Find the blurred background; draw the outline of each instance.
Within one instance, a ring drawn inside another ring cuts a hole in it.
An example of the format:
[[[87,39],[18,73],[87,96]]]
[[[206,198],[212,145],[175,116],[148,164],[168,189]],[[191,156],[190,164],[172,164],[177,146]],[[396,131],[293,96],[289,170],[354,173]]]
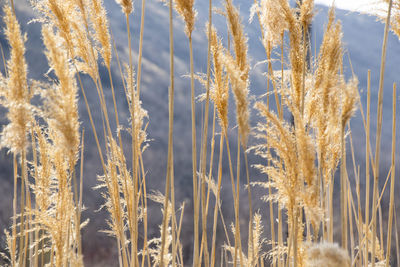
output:
[[[157,190],[164,191],[167,155],[169,60],[168,8],[159,0],[146,0],[141,100],[149,115],[148,135],[149,145],[143,156],[147,177],[148,191]],[[189,72],[189,48],[182,21],[175,13],[174,26],[176,87],[175,91],[174,138],[175,183],[177,204],[185,201],[185,212],[181,237],[184,248],[184,257],[188,265],[192,263],[193,224],[191,147],[190,80],[187,76]],[[373,16],[366,13],[374,7],[364,1],[336,1],[338,7],[336,16],[342,23],[343,31],[345,74],[348,79],[352,73],[350,62],[359,81],[359,89],[363,106],[366,107],[367,72],[371,68],[371,142],[373,149],[375,142],[376,117],[381,51],[384,25]],[[84,219],[89,218],[90,224],[82,230],[83,250],[86,266],[117,266],[115,240],[99,231],[106,229],[107,213],[99,209],[104,202],[99,191],[92,189],[98,184],[97,175],[103,174],[84,102],[81,98],[79,101],[82,126],[85,130],[84,177],[83,201],[86,209],[83,213]],[[383,129],[380,177],[381,189],[390,168],[391,142],[392,84],[400,81],[400,43],[397,37],[389,34],[384,91]],[[248,39],[251,70],[250,86],[251,104],[266,93],[266,61],[265,51],[262,45],[258,21],[249,22],[250,10],[253,1],[243,0],[233,0],[234,4],[239,7]],[[48,69],[47,61],[44,55],[39,23],[32,22],[36,15],[26,0],[15,0],[17,17],[21,25],[23,32],[27,34],[26,53],[29,79],[42,80]],[[4,251],[4,230],[10,228],[11,224],[13,188],[12,156],[3,148],[0,152],[0,251]],[[198,14],[195,31],[193,36],[195,72],[200,74],[207,72],[207,37],[205,33],[205,27],[208,16],[208,1],[198,0],[195,4]],[[125,23],[119,6],[113,0],[104,0],[110,25],[121,62],[128,62],[128,43]],[[351,121],[352,138],[355,150],[355,170],[359,165],[361,172],[361,187],[365,188],[365,133],[360,113],[359,110]],[[311,38],[311,51],[317,51],[322,39],[330,2],[318,1],[315,8],[315,18],[312,25]],[[121,120],[126,126],[129,113],[115,56],[113,62],[113,74]],[[139,38],[141,1],[136,0],[130,26],[132,34],[134,62],[137,64]],[[101,114],[97,94],[90,79],[85,76],[84,81],[97,128],[101,129]],[[159,236],[159,226],[162,217],[160,205],[149,201],[149,238]],[[232,193],[230,183],[222,184],[222,206],[227,224],[233,221]],[[255,211],[259,209],[265,224],[264,235],[269,236],[267,204],[259,199],[267,192],[256,188],[253,197]],[[214,13],[213,21],[226,46],[227,40],[227,29],[225,20],[221,15]],[[108,105],[112,105],[111,92],[106,68],[102,68],[103,85]],[[0,44],[4,50],[5,58],[9,58],[9,48],[4,35],[4,23],[0,18]],[[230,105],[230,139],[236,140],[234,105]],[[252,167],[250,181],[266,181],[265,177]],[[348,156],[348,169],[350,182],[354,183],[353,160]],[[196,118],[200,129],[204,103],[198,102],[197,107],[198,113]],[[241,209],[247,209],[247,193],[242,185],[242,197]],[[0,124],[2,128],[7,122],[4,109],[0,107]],[[262,162],[262,160],[250,153],[249,158],[250,165]],[[196,96],[206,91],[201,84],[196,83]],[[385,193],[381,205],[387,207],[389,194]],[[222,8],[223,0],[215,0],[213,4],[216,8]],[[256,112],[252,111],[252,127],[257,123]],[[225,163],[224,178],[228,182],[228,169]],[[245,215],[241,220],[243,226],[247,225],[248,219]],[[124,142],[130,143],[130,136],[123,134]],[[0,6],[8,4],[8,0],[0,0]],[[235,151],[236,142],[232,142],[231,150]],[[400,196],[396,195],[396,203],[400,203]],[[1,62],[0,69],[4,74],[4,67]],[[249,142],[254,144],[255,140],[252,136]],[[396,190],[400,189],[400,183],[396,183]],[[383,214],[383,221],[387,220],[387,214]],[[400,161],[397,151],[397,167]],[[280,63],[276,62],[276,68],[280,68]],[[363,14],[354,12],[363,10]],[[243,174],[243,185],[246,178]],[[400,108],[396,115],[400,116]],[[271,108],[276,109],[273,103]],[[242,235],[244,241],[247,237]],[[218,245],[223,245],[221,240]]]

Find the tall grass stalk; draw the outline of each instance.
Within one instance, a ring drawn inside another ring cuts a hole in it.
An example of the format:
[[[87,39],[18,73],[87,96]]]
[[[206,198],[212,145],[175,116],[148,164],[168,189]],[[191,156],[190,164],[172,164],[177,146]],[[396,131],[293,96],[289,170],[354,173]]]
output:
[[[209,266],[209,260],[207,240],[207,226],[206,201],[205,191],[206,179],[205,174],[206,176],[207,152],[207,146],[209,119],[210,92],[211,76],[211,36],[212,14],[212,0],[209,0],[209,4],[208,21],[209,24],[208,29],[208,37],[207,60],[207,73],[206,94],[205,107],[203,123],[204,122],[202,135],[200,155],[200,161],[201,189],[200,187],[201,195],[199,198],[201,199],[202,229],[202,236],[201,241],[203,249],[203,255],[199,254],[199,258],[204,258],[204,262],[205,266]]]
[[[390,260],[392,235],[393,219],[394,198],[395,182],[395,164],[396,156],[395,158],[396,150],[396,83],[393,86],[393,102],[392,125],[392,145],[391,168],[391,176],[390,197],[389,208],[388,212],[389,212],[387,237],[386,256],[386,267],[388,267]]]
[[[386,59],[387,43],[391,15],[392,7],[392,0],[389,0],[388,7],[387,17],[386,17],[384,34],[382,48],[381,62],[379,84],[378,98],[377,113],[377,121],[376,138],[375,161],[374,184],[373,189],[372,226],[372,253],[371,257],[372,263],[372,267],[375,267],[375,258],[376,238],[375,240],[376,232],[376,199],[378,191],[379,173],[380,153],[381,139],[382,121],[383,99],[383,94],[384,76]]]
[[[369,205],[370,197],[370,166],[369,168],[370,162],[370,145],[369,147],[370,141],[370,112],[371,90],[371,72],[372,71],[368,70],[367,85],[367,114],[366,137],[366,146],[365,165],[366,171],[365,169],[366,177],[365,175],[366,182],[365,180],[366,185],[365,198],[365,226],[364,233],[368,233],[369,231],[368,225],[370,220],[369,215],[369,209],[370,203]],[[368,255],[369,251],[368,248],[369,242],[367,241],[365,242],[364,261],[366,263],[368,263]]]
[[[347,250],[348,246],[348,223],[347,202],[348,202],[347,197],[347,180],[346,153],[345,130],[345,125],[342,125],[341,132],[341,158],[340,177],[341,191],[340,189],[341,195],[341,227],[342,235],[341,244],[343,248]]]
[[[196,120],[195,116],[196,112],[195,103],[194,68],[193,49],[192,32],[193,34],[196,12],[193,7],[194,5],[194,0],[187,1],[185,0],[175,0],[175,7],[178,13],[179,13],[186,23],[185,32],[188,38],[189,43],[190,61],[190,76],[191,98],[191,106],[192,140],[192,165],[193,187],[193,192],[194,214],[193,218],[194,234],[194,248],[193,252],[194,257],[193,262],[194,266],[198,266],[199,244],[199,206],[197,192],[197,157],[196,124]]]
[[[189,39],[190,59],[190,66],[191,88],[191,106],[192,128],[192,165],[193,187],[193,198],[194,214],[193,219],[194,223],[193,228],[194,226],[194,240],[193,265],[198,267],[199,253],[199,247],[198,249],[199,241],[199,207],[197,191],[198,191],[197,186],[198,182],[197,181],[197,153],[196,128],[195,113],[196,115],[195,108],[195,97],[194,82],[193,49],[192,38],[190,35]]]
[[[217,227],[218,211],[218,207],[220,202],[220,198],[222,181],[222,162],[224,143],[224,134],[221,134],[220,139],[220,141],[219,152],[220,150],[218,167],[217,188],[217,193],[215,203],[213,219],[213,225],[212,240],[211,261],[211,267],[215,267],[216,247],[216,235]]]
[[[143,186],[143,198],[142,202],[144,202],[143,206],[146,212],[144,212],[144,235],[143,248],[142,267],[144,267],[145,260],[145,256],[147,256],[147,261],[150,265],[150,256],[148,250],[147,244],[148,240],[147,235],[148,231],[147,218],[147,196],[146,179],[145,172],[143,164],[142,153],[139,148],[140,165],[141,167]],[[142,0],[141,11],[141,21],[140,28],[139,47],[138,64],[137,81],[137,97],[141,98],[140,97],[141,82],[142,68],[143,46],[144,24],[145,14],[146,0]]]
[[[170,191],[173,186],[173,178],[172,180],[173,172],[173,126],[174,104],[174,58],[173,35],[173,1],[171,0],[169,2],[169,19],[170,59],[170,75],[169,98],[169,123],[168,146],[168,154],[167,167],[166,180],[165,191],[164,210],[165,212],[163,220],[162,229],[161,246],[160,261],[160,266],[163,267],[164,265],[164,252],[166,236],[167,220],[168,216],[168,212],[171,212],[174,219],[175,215],[174,204],[172,201],[172,210],[168,211],[168,205]],[[172,222],[172,229],[175,229],[174,225]],[[175,262],[175,258],[173,257],[173,262]],[[173,241],[173,246],[175,244]],[[171,197],[172,200],[172,194]]]

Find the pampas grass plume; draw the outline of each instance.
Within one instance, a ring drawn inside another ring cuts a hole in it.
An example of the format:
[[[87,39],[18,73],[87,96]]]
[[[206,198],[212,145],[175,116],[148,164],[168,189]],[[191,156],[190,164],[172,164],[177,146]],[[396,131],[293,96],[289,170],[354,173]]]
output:
[[[213,74],[213,80],[212,85],[211,98],[215,103],[217,108],[219,121],[222,129],[226,132],[228,127],[228,115],[229,93],[229,89],[225,73],[224,72],[224,66],[222,61],[221,63],[221,56],[224,52],[224,49],[222,45],[221,39],[219,38],[215,28],[212,26],[211,39],[211,50],[213,62],[214,69]]]
[[[248,137],[250,132],[248,99],[249,73],[250,67],[248,62],[247,53],[248,48],[247,45],[247,40],[239,14],[238,10],[233,5],[231,0],[226,0],[225,2],[226,14],[230,32],[232,36],[235,54],[235,59],[227,52],[225,56],[221,56],[228,73],[231,83],[236,102],[237,116],[237,121],[239,128],[240,137],[243,147],[247,148]]]
[[[178,13],[184,20],[186,24],[185,28],[185,32],[188,37],[191,38],[192,33],[194,29],[195,20],[197,15],[197,13],[195,9],[194,8],[194,0],[175,0],[175,8]]]
[[[91,0],[91,13],[93,24],[95,30],[95,34],[94,36],[101,46],[101,50],[100,51],[104,61],[107,67],[110,68],[112,54],[111,47],[110,36],[108,28],[108,22],[105,9],[103,5],[102,0]]]
[[[1,91],[1,96],[4,101],[3,104],[8,110],[7,116],[10,122],[7,126],[5,126],[1,134],[1,146],[9,148],[11,152],[19,154],[27,147],[27,137],[26,137],[32,114],[30,102],[30,98],[31,96],[28,90],[27,79],[27,67],[24,55],[25,53],[25,37],[22,35],[19,24],[10,7],[6,5],[4,8],[4,20],[6,27],[5,34],[11,48],[10,53],[10,58],[7,63],[8,72],[9,76],[6,78],[2,77],[4,87]]]
[[[55,131],[56,138],[60,138],[58,148],[66,153],[68,157],[74,165],[79,148],[80,141],[79,126],[79,118],[77,102],[77,87],[74,78],[74,73],[70,68],[67,57],[67,52],[59,47],[57,37],[52,31],[50,27],[44,26],[42,30],[43,40],[46,47],[46,54],[49,64],[54,71],[58,79],[58,83],[51,90],[47,90],[44,94],[46,101],[47,108],[45,112],[47,113],[49,126],[51,129]]]
[[[126,16],[127,15],[128,15],[132,13],[133,11],[133,0],[116,0],[116,1],[120,6],[121,4],[122,9]]]
[[[284,31],[288,29],[288,25],[286,21],[282,15],[282,11],[280,6],[277,1],[271,0],[261,0],[260,6],[261,10],[261,21],[264,28],[264,43],[270,43],[274,46],[279,44],[281,41],[281,37]]]

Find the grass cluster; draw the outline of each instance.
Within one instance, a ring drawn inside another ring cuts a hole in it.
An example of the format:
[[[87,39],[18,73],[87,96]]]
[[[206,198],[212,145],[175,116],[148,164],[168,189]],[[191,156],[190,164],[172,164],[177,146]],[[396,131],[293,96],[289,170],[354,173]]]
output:
[[[108,24],[106,11],[101,0],[30,0],[37,13],[49,68],[43,81],[28,80],[24,55],[26,39],[15,16],[13,0],[3,6],[5,32],[10,48],[10,59],[3,58],[6,72],[0,74],[1,103],[7,110],[8,124],[2,129],[0,143],[13,154],[14,185],[12,226],[5,232],[8,252],[5,256],[10,266],[83,266],[85,256],[82,251],[81,230],[91,224],[82,220],[84,130],[79,119],[78,96],[81,91],[89,117],[103,172],[96,187],[104,199],[103,207],[108,213],[106,234],[115,238],[119,266],[185,266],[192,262],[184,262],[181,232],[183,226],[193,228],[193,266],[231,265],[236,266],[390,266],[392,246],[399,253],[395,204],[396,85],[393,89],[392,163],[384,187],[379,187],[384,72],[387,40],[389,29],[399,33],[400,2],[388,0],[383,43],[377,115],[376,146],[372,149],[370,139],[370,117],[371,89],[368,85],[368,105],[364,111],[360,101],[357,76],[346,80],[343,73],[343,51],[341,23],[335,19],[335,10],[331,7],[319,54],[312,55],[309,39],[309,27],[314,17],[314,1],[301,0],[292,8],[287,0],[254,0],[252,14],[259,23],[261,36],[268,71],[264,96],[251,105],[247,36],[238,10],[231,0],[222,0],[225,9],[217,11],[225,16],[229,35],[226,44],[217,32],[226,30],[212,24],[213,2],[209,0],[209,15],[206,30],[208,41],[207,73],[203,76],[195,75],[192,37],[197,15],[193,0],[164,0],[169,11],[170,39],[170,81],[168,99],[169,121],[167,166],[164,192],[151,192],[146,183],[146,163],[142,158],[148,143],[147,131],[148,115],[141,102],[141,85],[145,0],[142,4],[137,69],[133,62],[130,26],[133,0],[117,0],[125,18],[129,62],[120,62]],[[193,227],[182,225],[185,205],[176,206],[174,166],[174,60],[173,17],[175,11],[183,19],[189,48],[192,136]],[[355,170],[355,179],[349,179],[345,158],[354,155],[354,150],[346,151],[350,132],[349,121],[358,107],[362,112],[366,134],[365,177],[360,177],[360,170]],[[120,123],[112,69],[118,65],[129,111],[129,126]],[[161,204],[162,220],[157,238],[149,238],[148,199]],[[234,221],[230,224],[225,220],[221,202],[221,183],[231,184]],[[262,188],[270,216],[264,217],[252,208],[254,186]],[[249,175],[248,153],[259,155],[263,163],[255,166],[265,178],[254,182]],[[234,98],[237,129],[237,140],[228,134],[229,98],[232,94]],[[87,75],[96,89],[99,105],[90,107],[81,75]],[[204,87],[202,125],[197,121],[195,83],[197,78]],[[99,64],[106,67],[112,98],[112,106],[107,105]],[[97,130],[92,114],[93,108],[100,108],[102,128]],[[334,244],[335,229],[334,218],[340,218],[340,244]],[[388,206],[381,205],[382,195],[389,181],[390,201]],[[247,200],[240,200],[241,180],[246,180]],[[250,119],[250,111],[253,107],[258,113],[256,127],[250,128],[256,119]],[[131,138],[129,144],[123,142],[121,131],[127,132]],[[335,176],[340,177],[340,191],[334,191]],[[382,223],[382,209],[388,213],[388,225]],[[334,197],[340,195],[340,209],[334,207]],[[219,155],[214,155],[215,141],[219,137]],[[237,142],[238,151],[230,151],[230,142]],[[273,61],[281,61],[281,69],[273,69]],[[217,247],[217,238],[224,237],[224,246]],[[228,162],[229,173],[223,173],[223,162]],[[247,202],[248,210],[239,209],[242,202]],[[270,96],[275,103],[276,111],[270,107]],[[241,166],[245,166],[245,178],[241,177]],[[392,241],[393,229],[397,241],[395,247]],[[248,142],[251,135],[257,137],[255,142]],[[245,230],[240,222],[247,219]],[[382,228],[387,229],[385,241]],[[215,156],[218,167],[213,166]],[[269,224],[267,234],[264,224]],[[128,162],[128,153],[133,161]]]

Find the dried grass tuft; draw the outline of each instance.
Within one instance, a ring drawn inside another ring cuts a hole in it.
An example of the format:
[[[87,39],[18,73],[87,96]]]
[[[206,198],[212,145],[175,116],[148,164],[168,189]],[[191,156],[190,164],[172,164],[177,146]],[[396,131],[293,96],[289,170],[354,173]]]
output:
[[[341,248],[337,244],[325,243],[319,243],[321,244],[316,244],[309,248],[307,252],[307,257],[305,266],[308,267],[326,266],[327,267],[350,267],[351,265],[350,259],[347,252]]]

